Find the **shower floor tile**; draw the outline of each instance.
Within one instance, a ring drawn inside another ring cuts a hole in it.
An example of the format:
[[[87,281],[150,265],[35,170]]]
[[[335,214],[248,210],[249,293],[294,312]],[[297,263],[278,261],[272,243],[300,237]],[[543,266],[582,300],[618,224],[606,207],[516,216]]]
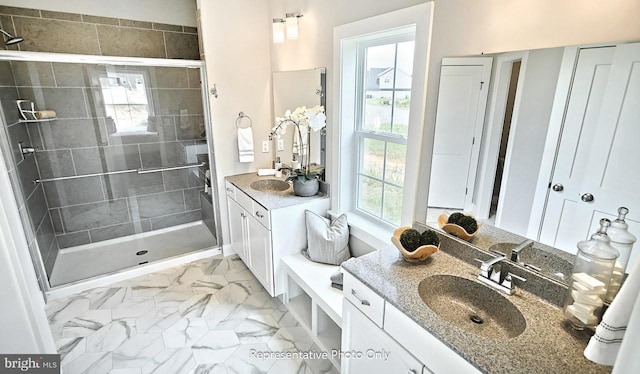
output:
[[[62,360],[62,369],[66,374],[87,373],[187,373],[337,373],[329,360],[286,360],[258,359],[251,353],[256,351],[319,350],[279,300],[268,295],[256,279],[237,256],[224,257],[220,255],[180,266],[50,301],[47,310],[50,326]]]

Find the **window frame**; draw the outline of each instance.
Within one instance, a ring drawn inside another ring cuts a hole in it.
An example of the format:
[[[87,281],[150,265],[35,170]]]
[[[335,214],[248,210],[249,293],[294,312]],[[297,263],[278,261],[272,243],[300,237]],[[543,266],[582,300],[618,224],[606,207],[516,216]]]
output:
[[[356,43],[401,35],[413,30],[415,34],[414,55],[410,111],[403,197],[401,225],[411,225],[414,216],[420,167],[419,163],[426,102],[426,90],[433,10],[433,3],[428,2],[343,25],[334,28],[334,94],[330,129],[327,133],[328,155],[330,159],[327,175],[333,190],[330,215],[347,214],[353,236],[372,246],[387,245],[395,226],[354,209],[356,201],[355,196],[357,157],[355,148],[356,134],[355,118],[357,77],[355,69],[357,54]]]
[[[356,65],[357,76],[355,122],[355,142],[354,146],[356,163],[354,169],[356,176],[356,181],[353,192],[354,196],[351,209],[384,226],[391,228],[397,228],[394,224],[384,218],[385,186],[389,185],[396,188],[404,189],[404,179],[401,185],[386,180],[387,150],[388,143],[398,144],[407,146],[408,142],[407,136],[393,132],[393,123],[396,93],[404,91],[411,93],[412,89],[396,89],[397,79],[398,44],[411,41],[415,43],[415,30],[412,29],[402,33],[391,35],[385,35],[369,40],[357,42],[356,49]],[[363,128],[365,119],[364,114],[366,106],[366,82],[367,48],[395,44],[393,89],[380,89],[392,93],[391,102],[391,131],[378,131]],[[385,142],[382,172],[383,177],[379,178],[365,174],[363,169],[364,157],[364,148],[365,139]],[[362,194],[360,179],[364,177],[382,183],[381,200],[381,209],[379,216],[362,208],[359,204]],[[405,155],[405,168],[406,166],[406,153]]]

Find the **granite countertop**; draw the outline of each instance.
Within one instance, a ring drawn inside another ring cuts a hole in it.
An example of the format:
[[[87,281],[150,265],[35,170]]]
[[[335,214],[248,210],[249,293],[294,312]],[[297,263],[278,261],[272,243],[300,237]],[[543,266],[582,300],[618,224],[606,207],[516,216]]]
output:
[[[265,192],[256,190],[250,187],[251,183],[255,181],[273,179],[285,180],[285,177],[277,178],[274,176],[258,176],[256,172],[229,176],[225,177],[226,180],[234,185],[260,204],[268,210],[272,210],[305,203],[314,200],[328,198],[328,195],[319,192],[317,195],[309,197],[301,197],[294,194],[292,186],[283,191],[273,191]]]
[[[589,338],[589,333],[574,331],[563,316],[562,310],[528,292],[518,289],[514,295],[506,296],[522,313],[526,321],[526,329],[520,336],[506,340],[496,340],[472,334],[449,323],[430,310],[424,303],[418,293],[418,284],[426,277],[437,274],[449,274],[476,281],[478,269],[440,250],[423,263],[414,264],[404,261],[396,248],[390,246],[360,257],[351,259],[343,264],[343,268],[352,274],[417,323],[483,372],[494,373],[606,373],[611,371],[611,367],[601,366],[584,359],[583,352]]]

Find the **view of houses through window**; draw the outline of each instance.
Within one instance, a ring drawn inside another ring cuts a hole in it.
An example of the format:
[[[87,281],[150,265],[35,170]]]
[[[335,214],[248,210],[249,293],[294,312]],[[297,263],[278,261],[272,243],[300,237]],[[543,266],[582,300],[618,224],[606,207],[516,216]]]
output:
[[[122,72],[110,73],[106,76],[100,77],[100,83],[107,117],[109,122],[113,121],[114,129],[117,133],[138,132],[146,132],[151,109],[149,102],[146,83],[146,76],[143,72],[127,73]]]
[[[357,209],[395,226],[400,224],[402,212],[409,119],[413,65],[414,44],[413,35],[404,35],[392,39],[386,38],[381,40],[362,42],[359,48],[359,59],[362,63],[361,68],[361,90],[359,90],[359,111],[357,116],[358,154],[358,166]]]

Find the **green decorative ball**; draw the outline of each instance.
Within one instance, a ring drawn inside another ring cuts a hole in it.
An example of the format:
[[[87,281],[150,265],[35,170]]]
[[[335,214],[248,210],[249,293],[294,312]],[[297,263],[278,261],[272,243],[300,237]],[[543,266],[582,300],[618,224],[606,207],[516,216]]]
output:
[[[407,251],[412,252],[416,250],[421,244],[421,234],[417,230],[413,229],[408,229],[401,234],[400,238],[400,242]]]
[[[463,228],[464,228],[467,233],[470,234],[474,233],[477,229],[478,227],[477,222],[473,217],[467,216],[465,216],[459,219],[457,224]]]
[[[449,217],[447,223],[456,224],[458,224],[458,222],[461,218],[466,217],[465,215],[459,212],[454,212],[456,213],[452,213]]]
[[[428,229],[422,233],[421,236],[421,245],[431,245],[438,246],[440,241],[438,236],[435,231]]]

